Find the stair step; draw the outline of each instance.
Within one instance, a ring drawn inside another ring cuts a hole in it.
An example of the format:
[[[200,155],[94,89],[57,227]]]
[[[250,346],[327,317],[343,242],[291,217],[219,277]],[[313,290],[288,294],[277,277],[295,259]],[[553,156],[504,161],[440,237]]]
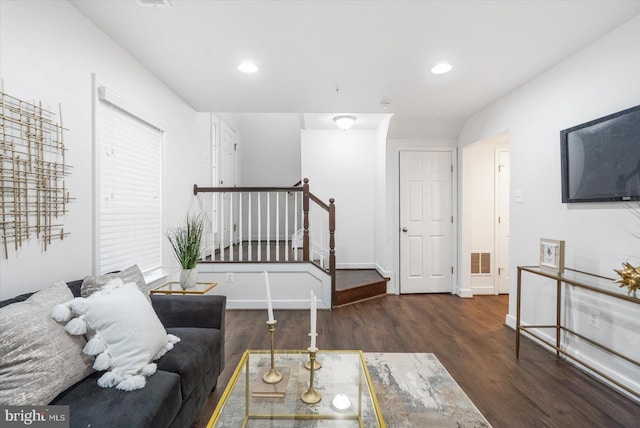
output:
[[[336,271],[336,300],[335,305],[339,306],[352,303],[366,299],[381,296],[386,294],[386,282],[390,279],[382,277],[375,269],[341,269]]]
[[[383,277],[374,269],[336,269],[336,291],[342,291],[380,282],[386,283],[388,279]]]

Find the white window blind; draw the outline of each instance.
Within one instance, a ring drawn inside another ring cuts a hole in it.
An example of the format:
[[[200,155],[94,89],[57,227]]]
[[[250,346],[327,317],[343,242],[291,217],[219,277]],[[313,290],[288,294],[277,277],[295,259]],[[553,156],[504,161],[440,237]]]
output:
[[[159,267],[162,263],[162,159],[162,131],[149,123],[105,100],[102,92],[96,113],[98,122],[96,151],[98,168],[97,202],[97,267],[101,273],[122,269],[135,264],[143,271]]]

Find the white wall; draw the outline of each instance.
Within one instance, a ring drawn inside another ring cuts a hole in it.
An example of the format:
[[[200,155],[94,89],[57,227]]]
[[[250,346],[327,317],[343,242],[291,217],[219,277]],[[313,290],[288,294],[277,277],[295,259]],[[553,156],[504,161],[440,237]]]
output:
[[[495,221],[496,187],[496,160],[495,155],[497,147],[509,148],[503,143],[505,136],[493,138],[464,147],[461,151],[461,190],[464,197],[459,199],[462,222],[462,227],[465,231],[460,237],[461,246],[459,251],[460,269],[459,281],[460,285],[460,296],[469,297],[476,294],[495,294],[495,282],[496,244],[495,240],[496,226]],[[491,258],[491,273],[471,275],[471,269],[470,254],[475,253],[489,253]]]
[[[330,197],[335,198],[336,214],[336,263],[338,268],[375,268],[375,215],[376,151],[376,130],[365,130],[351,129],[347,131],[337,130],[302,130],[302,176],[309,178],[310,191],[327,203]]]
[[[165,124],[164,223],[172,226],[182,221],[188,209],[199,205],[191,192],[193,183],[207,180],[207,164],[198,157],[206,149],[209,137],[208,113],[198,114],[66,2],[56,1],[4,2],[0,4],[0,73],[6,93],[25,100],[41,100],[43,104],[57,110],[57,104],[61,103],[64,126],[70,130],[65,136],[68,148],[67,161],[73,168],[73,174],[66,180],[71,196],[77,199],[70,205],[70,213],[64,218],[65,230],[72,234],[63,241],[55,241],[45,253],[40,242],[32,240],[17,252],[11,251],[8,259],[0,260],[0,299],[35,290],[59,280],[74,280],[92,273],[93,234],[92,213],[93,196],[92,187],[92,72],[101,81],[124,96],[129,102]],[[167,244],[164,249],[165,264],[175,264]]]
[[[463,171],[463,174],[471,173],[470,194],[471,224],[471,247],[469,253],[460,256],[470,258],[470,253],[491,253],[492,261],[495,256],[494,245],[494,209],[495,204],[494,195],[494,145],[481,143],[470,147],[465,155],[471,158],[471,171]],[[472,294],[493,294],[493,275],[482,274],[484,275],[470,275]]]
[[[389,201],[387,191],[387,135],[392,115],[388,114],[381,122],[376,130],[376,153],[375,176],[375,239],[375,260],[376,268],[380,274],[387,278],[394,278],[395,274],[393,265],[394,261],[393,243],[393,232],[390,225],[391,216],[393,215],[393,211],[389,210]],[[393,284],[387,283],[388,292],[393,290]]]
[[[639,104],[640,97],[638,41],[640,37],[640,16],[630,21],[515,91],[471,117],[464,125],[459,138],[459,146],[465,146],[508,129],[511,143],[511,194],[518,190],[522,191],[525,202],[516,204],[511,197],[510,303],[507,323],[513,326],[516,309],[516,265],[537,265],[539,254],[539,241],[542,237],[566,240],[566,266],[608,276],[616,275],[611,271],[625,261],[640,264],[640,242],[628,232],[640,229],[637,220],[622,203],[561,204],[561,195],[559,131],[566,128]],[[625,302],[618,302],[604,296],[591,296],[575,290],[567,304],[577,308],[570,321],[591,336],[636,358],[640,353],[638,306]],[[554,318],[553,286],[538,283],[525,276],[527,282],[522,294],[524,322],[529,323],[548,322]],[[610,356],[583,347],[577,348],[574,341],[570,344],[593,363],[640,391],[640,371],[628,364],[619,364]],[[589,312],[596,307],[606,324],[596,329],[588,324]]]
[[[217,282],[215,287],[209,293],[227,296],[227,309],[265,309],[265,319],[267,306],[265,281],[263,271],[269,272],[270,289],[274,309],[310,309],[310,289],[319,300],[318,309],[331,309],[331,278],[327,273],[308,263],[265,263],[256,264],[236,263],[199,264],[198,269],[198,280]],[[231,279],[227,274],[231,272]]]
[[[296,113],[247,113],[235,115],[241,119],[239,126],[242,137],[242,143],[243,157],[239,166],[242,172],[240,186],[269,186],[286,187],[291,186],[301,179],[301,157],[300,116]]]

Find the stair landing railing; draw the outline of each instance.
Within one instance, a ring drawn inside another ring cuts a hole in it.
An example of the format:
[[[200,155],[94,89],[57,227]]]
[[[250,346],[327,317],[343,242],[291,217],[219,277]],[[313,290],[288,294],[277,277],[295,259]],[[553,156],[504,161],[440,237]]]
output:
[[[302,186],[297,185],[290,187],[201,187],[194,183],[193,190],[194,195],[201,193],[211,194],[211,200],[204,209],[209,222],[205,227],[206,231],[204,254],[206,262],[274,262],[278,263],[299,262],[311,262],[324,270],[331,276],[332,290],[332,305],[335,300],[335,201],[331,197],[328,204],[310,192],[309,181],[306,177],[302,182]]]

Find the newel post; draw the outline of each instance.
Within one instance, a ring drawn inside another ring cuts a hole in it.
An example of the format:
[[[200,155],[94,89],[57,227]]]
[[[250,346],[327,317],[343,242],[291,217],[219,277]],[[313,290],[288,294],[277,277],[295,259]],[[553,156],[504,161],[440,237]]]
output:
[[[309,182],[308,178],[304,178],[303,183],[303,261],[310,261],[310,253],[309,230],[309,209],[310,205],[309,201],[310,199]]]
[[[336,282],[336,269],[335,246],[335,204],[334,206],[335,199],[330,197],[329,202],[329,238],[329,270],[331,277],[331,304],[332,308],[336,303],[337,301]]]

